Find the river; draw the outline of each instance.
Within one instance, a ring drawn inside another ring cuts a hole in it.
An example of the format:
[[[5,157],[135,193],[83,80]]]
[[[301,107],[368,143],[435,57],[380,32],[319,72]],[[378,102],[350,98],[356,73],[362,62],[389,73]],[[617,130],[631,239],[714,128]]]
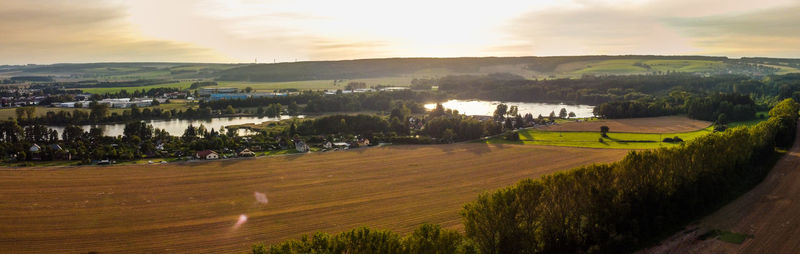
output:
[[[561,108],[565,108],[569,112],[574,112],[577,117],[592,117],[593,106],[585,105],[578,105],[547,103],[509,102],[474,100],[450,100],[441,104],[446,108],[456,110],[463,114],[470,115],[480,115],[491,116],[499,103],[503,103],[509,106],[518,106],[518,111],[520,115],[531,113],[535,118],[540,114],[546,117],[552,112],[558,114]],[[225,126],[253,123],[261,123],[269,121],[275,121],[292,118],[289,116],[283,116],[276,118],[250,116],[244,117],[233,117],[202,119],[192,119],[150,120],[146,122],[156,128],[165,130],[171,135],[176,136],[180,136],[190,124],[196,126],[204,125],[207,130],[213,129],[218,130]],[[93,126],[101,128],[106,136],[114,136],[123,135],[125,124],[100,124],[98,125],[81,125],[86,132]],[[59,134],[63,133],[64,126],[46,126],[49,128],[57,130]],[[246,129],[239,129],[239,135],[250,135],[254,133]],[[429,110],[435,108],[436,103],[423,105]]]
[[[202,119],[194,119],[190,120],[186,119],[156,120],[145,121],[155,128],[166,130],[171,136],[179,136],[183,134],[186,129],[190,124],[196,127],[203,125],[209,132],[212,128],[217,131],[226,126],[253,123],[261,123],[269,121],[275,121],[292,118],[289,116],[283,116],[277,118],[250,116],[245,116],[241,117],[233,117]],[[86,131],[89,131],[92,126],[97,126],[103,130],[104,135],[109,136],[114,136],[123,135],[125,124],[99,124],[97,125],[84,125],[80,126]],[[47,127],[58,131],[59,135],[63,132],[65,126],[47,126]],[[239,135],[249,135],[254,133],[246,129],[239,129]],[[298,116],[298,118],[303,118],[303,116]]]
[[[474,115],[492,116],[498,104],[502,103],[510,106],[517,106],[519,115],[524,115],[530,112],[535,118],[539,115],[546,117],[552,112],[558,115],[561,108],[565,108],[569,112],[574,112],[578,118],[593,117],[593,112],[594,106],[557,103],[542,103],[520,102],[506,102],[494,101],[472,100],[450,100],[443,103],[444,108],[449,109],[458,110],[460,114]],[[436,103],[423,105],[428,110],[435,109]]]

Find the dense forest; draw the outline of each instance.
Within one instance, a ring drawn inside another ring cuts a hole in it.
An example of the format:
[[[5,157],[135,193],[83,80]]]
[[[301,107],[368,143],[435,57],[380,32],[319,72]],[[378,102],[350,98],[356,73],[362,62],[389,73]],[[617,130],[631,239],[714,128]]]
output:
[[[613,253],[634,251],[660,236],[678,229],[682,225],[710,211],[761,181],[770,169],[776,155],[774,148],[792,145],[795,136],[800,105],[792,99],[785,99],[769,111],[770,119],[755,126],[737,128],[704,136],[675,148],[631,152],[621,161],[609,164],[587,166],[535,179],[527,179],[507,188],[480,195],[478,199],[465,205],[462,214],[466,235],[425,224],[407,237],[402,237],[389,231],[376,231],[362,228],[332,236],[324,233],[272,245],[256,244],[252,253],[438,253],[442,251],[449,253]]]

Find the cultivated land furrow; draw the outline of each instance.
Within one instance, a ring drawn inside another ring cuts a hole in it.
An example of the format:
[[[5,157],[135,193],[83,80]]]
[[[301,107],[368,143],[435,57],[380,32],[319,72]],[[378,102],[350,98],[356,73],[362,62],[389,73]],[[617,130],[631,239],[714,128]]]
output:
[[[458,144],[431,146],[396,146],[304,155],[182,164],[96,167],[0,169],[0,252],[25,253],[59,252],[68,253],[95,251],[102,253],[163,252],[218,253],[245,252],[256,242],[273,243],[317,231],[334,233],[362,226],[408,233],[423,223],[437,223],[449,228],[461,229],[459,212],[464,204],[475,199],[479,193],[507,186],[527,177],[535,177],[587,164],[617,161],[627,154],[626,150],[512,145]],[[258,203],[254,197],[255,191],[265,193],[270,201],[266,204]],[[237,229],[234,225],[241,214],[249,216],[247,222]]]

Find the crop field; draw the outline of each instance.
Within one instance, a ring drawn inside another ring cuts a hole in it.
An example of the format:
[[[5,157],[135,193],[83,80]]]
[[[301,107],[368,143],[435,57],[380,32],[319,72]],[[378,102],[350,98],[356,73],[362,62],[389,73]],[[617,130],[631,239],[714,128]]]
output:
[[[479,193],[509,185],[527,177],[536,177],[586,164],[617,161],[628,151],[510,145],[456,144],[433,146],[395,146],[335,152],[236,160],[159,165],[15,169],[0,170],[0,249],[15,253],[39,253],[51,251],[70,253],[97,251],[101,253],[131,252],[245,252],[256,242],[274,242],[318,231],[338,232],[362,225],[407,233],[424,222],[439,223],[448,228],[459,228],[462,222],[458,213],[463,204],[476,198]],[[240,214],[247,217],[246,223],[236,227]],[[267,196],[259,202],[255,197],[257,192]]]
[[[800,220],[798,216],[800,205],[797,201],[800,194],[800,139],[795,139],[794,145],[775,165],[763,181],[754,188],[712,214],[699,221],[694,229],[685,231],[674,235],[653,248],[641,252],[644,253],[796,253],[800,248]],[[710,231],[723,232],[718,236],[701,239],[702,235]]]

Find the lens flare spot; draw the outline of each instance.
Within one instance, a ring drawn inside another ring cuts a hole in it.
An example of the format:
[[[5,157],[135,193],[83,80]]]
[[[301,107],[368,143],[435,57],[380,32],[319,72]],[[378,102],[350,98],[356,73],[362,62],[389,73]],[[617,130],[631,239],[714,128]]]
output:
[[[257,202],[262,204],[266,204],[268,203],[268,199],[265,193],[255,192],[254,191],[254,195]]]
[[[241,214],[238,219],[235,225],[234,224],[234,229],[236,229],[240,227],[248,220],[248,218],[245,214]]]

